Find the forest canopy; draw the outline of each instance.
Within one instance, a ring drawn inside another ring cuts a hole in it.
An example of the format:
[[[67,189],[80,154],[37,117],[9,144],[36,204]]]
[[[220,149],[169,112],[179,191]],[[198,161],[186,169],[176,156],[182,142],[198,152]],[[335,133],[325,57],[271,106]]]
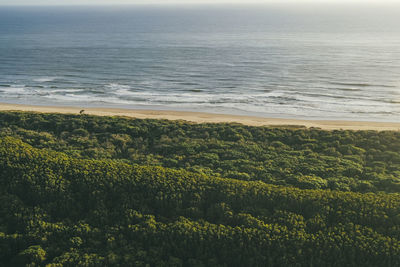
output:
[[[182,121],[142,120],[131,118],[13,112],[0,112],[0,265],[11,266],[400,266],[400,132],[352,131],[324,131],[317,129],[274,127],[254,127],[231,124],[194,124]]]

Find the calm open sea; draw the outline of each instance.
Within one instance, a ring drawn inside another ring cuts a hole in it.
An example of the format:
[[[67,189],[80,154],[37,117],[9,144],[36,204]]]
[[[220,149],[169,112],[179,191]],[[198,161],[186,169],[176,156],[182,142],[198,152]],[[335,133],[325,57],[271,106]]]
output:
[[[295,118],[350,119],[380,121],[400,121],[400,7],[310,6],[264,6],[130,7],[14,7],[0,7],[0,102],[49,105],[99,106],[183,110]]]

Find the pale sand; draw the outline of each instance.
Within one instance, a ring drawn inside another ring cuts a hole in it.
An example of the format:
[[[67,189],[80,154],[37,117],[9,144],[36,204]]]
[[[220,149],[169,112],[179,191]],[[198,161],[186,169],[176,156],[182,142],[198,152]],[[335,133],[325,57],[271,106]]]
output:
[[[177,120],[182,120],[197,123],[238,123],[253,126],[267,126],[294,127],[299,126],[320,128],[326,130],[333,130],[337,129],[350,130],[375,130],[379,131],[388,130],[400,131],[400,123],[382,122],[345,121],[317,120],[303,120],[291,119],[269,118],[233,115],[217,114],[194,112],[174,111],[152,110],[141,110],[109,108],[87,108],[73,107],[51,106],[44,106],[22,105],[0,103],[0,111],[29,111],[47,113],[60,113],[79,114],[80,110],[84,109],[86,114],[104,116],[124,116],[145,119],[143,118]]]

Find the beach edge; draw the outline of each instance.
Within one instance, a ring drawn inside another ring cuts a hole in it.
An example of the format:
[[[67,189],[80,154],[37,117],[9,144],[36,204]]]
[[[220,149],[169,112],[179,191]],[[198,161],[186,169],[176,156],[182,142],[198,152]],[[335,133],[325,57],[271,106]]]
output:
[[[164,110],[131,109],[115,108],[87,107],[59,106],[50,106],[28,105],[18,104],[0,103],[0,111],[20,111],[46,113],[79,114],[83,110],[83,114],[102,116],[118,116],[142,119],[154,119],[179,120],[195,123],[237,123],[250,126],[264,126],[277,127],[300,128],[319,128],[323,130],[365,130],[388,131],[400,131],[400,123],[392,122],[349,121],[341,120],[306,120],[298,119],[270,118],[241,115],[219,114],[199,112]]]

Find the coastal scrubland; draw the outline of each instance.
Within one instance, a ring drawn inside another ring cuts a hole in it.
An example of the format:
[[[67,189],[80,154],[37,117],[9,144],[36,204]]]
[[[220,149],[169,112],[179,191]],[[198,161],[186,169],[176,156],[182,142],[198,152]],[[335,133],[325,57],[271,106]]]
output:
[[[328,131],[298,127],[259,127],[222,123],[217,124],[209,123],[199,124],[177,121],[74,115],[19,112],[0,112],[0,265],[9,266],[283,266],[400,266],[400,131],[360,131],[340,130]]]

